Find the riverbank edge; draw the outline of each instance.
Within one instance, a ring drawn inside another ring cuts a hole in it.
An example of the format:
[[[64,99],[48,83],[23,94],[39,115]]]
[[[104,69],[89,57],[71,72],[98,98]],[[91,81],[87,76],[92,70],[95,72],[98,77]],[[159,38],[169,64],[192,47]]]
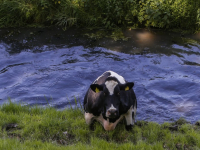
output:
[[[191,149],[200,149],[200,121],[198,121],[193,125],[182,118],[173,122],[166,122],[162,124],[159,124],[155,122],[139,121],[135,124],[132,131],[126,131],[125,129],[124,122],[121,122],[114,131],[105,131],[99,123],[95,123],[94,127],[94,131],[91,131],[85,122],[82,108],[77,106],[74,108],[67,108],[61,111],[56,110],[55,108],[49,107],[44,108],[36,106],[31,107],[26,105],[16,104],[11,102],[4,104],[0,107],[0,149],[12,150],[15,149],[41,149],[39,150],[48,149],[56,149],[60,150],[65,149],[114,149],[118,148],[123,149]]]

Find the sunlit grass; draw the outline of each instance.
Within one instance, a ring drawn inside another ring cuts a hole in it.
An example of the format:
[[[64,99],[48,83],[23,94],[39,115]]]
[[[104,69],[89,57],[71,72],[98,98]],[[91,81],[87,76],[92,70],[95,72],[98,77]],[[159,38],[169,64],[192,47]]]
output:
[[[114,149],[118,149],[122,150],[133,149],[139,150],[144,149],[152,149],[156,150],[167,149],[200,149],[200,128],[199,124],[193,125],[188,123],[182,118],[173,123],[167,122],[161,125],[157,123],[153,122],[138,121],[136,125],[134,126],[132,131],[126,131],[123,122],[118,125],[114,131],[105,131],[101,125],[97,121],[94,126],[94,131],[91,131],[85,122],[82,109],[77,107],[73,109],[72,108],[68,108],[62,111],[59,111],[50,107],[45,108],[25,106],[20,105],[10,102],[0,107],[0,149],[13,150],[19,150],[36,150],[34,149],[46,150],[79,149],[77,150],[93,149],[91,150],[100,149],[108,150]]]

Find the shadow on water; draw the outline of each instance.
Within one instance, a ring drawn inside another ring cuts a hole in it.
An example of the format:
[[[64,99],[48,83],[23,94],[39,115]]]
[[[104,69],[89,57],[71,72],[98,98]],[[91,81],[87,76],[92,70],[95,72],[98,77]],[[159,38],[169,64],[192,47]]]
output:
[[[134,88],[138,101],[138,112],[137,119],[155,121],[160,123],[183,117],[192,122],[199,120],[200,116],[200,56],[200,34],[192,35],[181,35],[176,33],[159,31],[159,30],[152,31],[142,30],[128,30],[124,31],[124,35],[129,39],[126,41],[121,40],[117,41],[107,37],[98,39],[92,39],[87,37],[82,30],[72,29],[65,31],[53,28],[37,29],[30,29],[0,29],[0,36],[0,104],[5,103],[9,97],[15,102],[20,102],[31,105],[52,106],[61,109],[75,105],[75,98],[82,103],[85,93],[92,82],[105,71],[112,70],[125,77],[126,80],[135,82]]]

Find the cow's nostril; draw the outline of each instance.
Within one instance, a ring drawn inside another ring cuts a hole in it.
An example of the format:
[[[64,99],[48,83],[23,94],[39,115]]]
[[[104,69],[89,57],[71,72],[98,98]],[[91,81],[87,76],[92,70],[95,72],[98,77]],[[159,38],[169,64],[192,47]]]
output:
[[[111,115],[111,113],[112,112],[108,111],[108,115]]]
[[[108,109],[108,113],[109,117],[116,117],[117,114],[117,110],[113,109],[109,110]]]

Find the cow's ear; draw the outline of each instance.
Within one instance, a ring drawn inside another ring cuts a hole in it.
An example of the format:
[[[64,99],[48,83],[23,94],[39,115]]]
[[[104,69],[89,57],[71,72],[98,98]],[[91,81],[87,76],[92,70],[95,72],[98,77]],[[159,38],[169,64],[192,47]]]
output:
[[[91,84],[90,87],[95,93],[97,93],[101,91],[103,91],[103,86],[101,85],[95,84]]]
[[[124,84],[121,84],[120,86],[120,90],[125,91],[129,91],[127,90],[133,89],[131,88],[135,85],[134,84],[133,82],[128,82]]]

